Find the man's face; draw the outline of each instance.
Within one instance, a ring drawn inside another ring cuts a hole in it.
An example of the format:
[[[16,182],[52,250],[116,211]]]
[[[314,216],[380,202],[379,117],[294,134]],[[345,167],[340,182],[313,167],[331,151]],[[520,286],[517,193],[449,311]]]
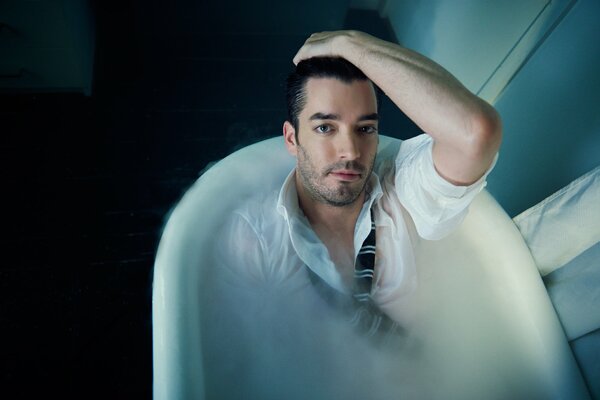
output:
[[[290,151],[298,157],[297,168],[298,177],[304,189],[313,200],[339,207],[349,205],[355,202],[364,190],[373,168],[378,142],[377,102],[372,84],[366,80],[356,80],[349,84],[333,78],[310,78],[305,87],[307,98],[306,104],[299,117],[298,143]]]

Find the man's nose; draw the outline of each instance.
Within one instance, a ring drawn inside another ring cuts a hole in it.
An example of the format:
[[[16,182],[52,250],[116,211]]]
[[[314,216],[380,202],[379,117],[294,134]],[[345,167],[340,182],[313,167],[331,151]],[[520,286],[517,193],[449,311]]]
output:
[[[338,136],[338,142],[337,144],[338,154],[341,159],[352,160],[356,159],[360,157],[360,148],[357,135],[352,132],[348,130],[341,130]]]

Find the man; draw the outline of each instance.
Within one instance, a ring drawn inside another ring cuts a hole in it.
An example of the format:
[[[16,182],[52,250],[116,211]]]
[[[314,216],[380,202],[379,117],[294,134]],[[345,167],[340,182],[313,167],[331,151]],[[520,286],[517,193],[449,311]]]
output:
[[[271,397],[276,389],[271,382],[294,382],[299,393],[326,390],[305,388],[305,383],[316,379],[336,394],[343,387],[328,372],[344,373],[350,390],[367,390],[367,397],[387,379],[381,370],[362,371],[360,363],[349,365],[348,360],[369,360],[365,364],[381,365],[381,359],[371,360],[372,351],[362,345],[337,317],[336,307],[327,307],[318,285],[345,298],[352,298],[357,277],[364,274],[356,271],[362,247],[371,249],[364,252],[374,254],[372,280],[364,295],[377,311],[404,328],[411,324],[411,297],[419,288],[413,248],[417,239],[441,239],[461,224],[474,197],[485,187],[485,178],[494,165],[501,139],[501,124],[497,113],[490,105],[473,95],[442,67],[414,52],[358,31],[313,33],[294,57],[295,71],[288,77],[288,120],[282,125],[286,149],[297,158],[297,164],[280,188],[272,192],[259,192],[226,220],[217,242],[216,267],[209,269],[219,277],[205,295],[215,306],[205,317],[212,329],[205,335],[207,358],[222,361],[211,369],[215,382],[236,378],[242,388],[252,387]],[[379,120],[375,84],[426,133],[402,142],[396,154],[376,158]],[[415,371],[415,357],[409,359],[404,377]],[[363,387],[355,379],[359,375],[373,383]],[[391,357],[390,369],[397,368],[398,357]],[[376,239],[374,245],[362,246],[370,236]]]
[[[234,278],[251,286],[305,288],[316,277],[337,293],[352,294],[358,255],[374,221],[376,237],[373,283],[368,296],[379,310],[401,324],[410,316],[405,309],[406,299],[418,286],[410,230],[413,223],[421,239],[439,239],[454,230],[465,217],[470,202],[485,185],[485,178],[493,166],[501,140],[500,118],[494,108],[471,93],[443,68],[421,55],[399,46],[356,31],[338,31],[313,34],[300,49],[293,60],[297,67],[288,79],[288,119],[283,125],[284,139],[288,152],[297,158],[297,165],[277,193],[258,194],[225,225],[222,242],[223,266]],[[397,106],[426,133],[405,141],[392,159],[376,160],[378,141],[378,116],[376,92],[373,84],[377,85]]]

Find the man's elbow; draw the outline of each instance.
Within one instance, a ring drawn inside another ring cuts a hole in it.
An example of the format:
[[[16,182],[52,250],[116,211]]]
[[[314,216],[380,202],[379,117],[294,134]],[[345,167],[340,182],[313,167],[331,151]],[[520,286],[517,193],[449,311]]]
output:
[[[493,157],[499,149],[502,138],[502,121],[498,112],[490,105],[485,103],[481,111],[472,117],[470,133],[467,146],[472,156],[479,158],[484,158],[488,159]]]

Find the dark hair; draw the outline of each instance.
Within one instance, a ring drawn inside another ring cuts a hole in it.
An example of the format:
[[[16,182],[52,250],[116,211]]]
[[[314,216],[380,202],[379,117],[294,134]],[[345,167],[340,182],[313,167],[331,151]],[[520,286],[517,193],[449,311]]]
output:
[[[294,127],[297,141],[298,137],[299,123],[298,118],[303,109],[306,104],[306,93],[305,89],[306,83],[309,78],[335,78],[345,83],[350,83],[356,80],[368,80],[367,76],[359,69],[351,63],[345,59],[340,57],[315,57],[299,62],[293,72],[288,75],[287,82],[286,98],[287,102],[288,120]],[[380,100],[380,89],[374,84],[378,108]]]

